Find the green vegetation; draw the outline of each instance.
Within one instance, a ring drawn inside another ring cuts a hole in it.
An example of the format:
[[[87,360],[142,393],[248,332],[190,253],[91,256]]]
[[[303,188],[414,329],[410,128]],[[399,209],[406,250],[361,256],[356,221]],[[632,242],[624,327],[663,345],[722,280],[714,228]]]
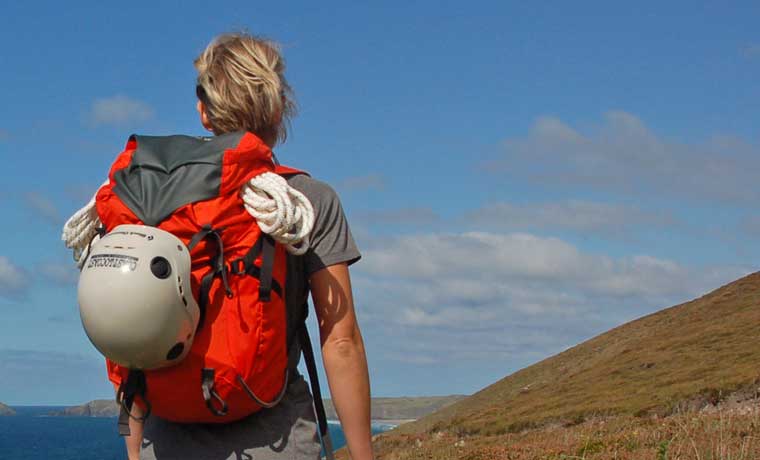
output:
[[[719,403],[729,395],[753,396],[758,383],[760,350],[757,346],[760,313],[760,272],[734,282],[696,300],[655,313],[611,330],[564,352],[515,373],[471,396],[413,423],[406,424],[381,438],[381,458],[413,458],[393,456],[417,442],[427,437],[433,440],[450,436],[471,441],[516,436],[528,430],[539,430],[554,426],[569,432],[588,425],[587,420],[607,419],[612,416],[627,420],[630,426],[645,425],[654,417],[662,417],[696,410]],[[683,458],[674,454],[674,436],[645,444],[637,439],[627,438],[616,444],[616,449],[637,452],[646,447],[648,456],[631,458]],[[586,439],[561,453],[567,458],[592,458],[604,446],[595,440]],[[548,456],[518,457],[513,458],[560,458]],[[433,458],[466,458],[458,455]],[[603,450],[609,453],[608,439]]]

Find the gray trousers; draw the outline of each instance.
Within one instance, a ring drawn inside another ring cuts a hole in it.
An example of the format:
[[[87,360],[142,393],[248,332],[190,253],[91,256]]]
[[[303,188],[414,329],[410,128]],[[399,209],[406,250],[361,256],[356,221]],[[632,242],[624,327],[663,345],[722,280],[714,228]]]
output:
[[[319,460],[321,451],[311,396],[307,382],[300,375],[290,383],[284,399],[275,408],[263,410],[239,421],[227,424],[182,424],[170,422],[151,415],[145,423],[143,443],[140,454],[140,460],[285,460]]]

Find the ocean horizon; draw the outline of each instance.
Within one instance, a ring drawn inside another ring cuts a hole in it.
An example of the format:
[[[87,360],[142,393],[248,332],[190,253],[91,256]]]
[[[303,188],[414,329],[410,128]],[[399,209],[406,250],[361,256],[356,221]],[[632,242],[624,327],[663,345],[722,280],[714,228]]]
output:
[[[15,416],[0,417],[0,460],[37,460],[41,458],[55,458],[59,460],[122,460],[127,459],[123,441],[117,433],[116,417],[50,416],[50,412],[61,410],[69,406],[9,406],[17,412]],[[346,445],[340,424],[336,419],[328,422],[333,445],[336,450]],[[393,428],[397,425],[379,420],[373,421],[372,432],[376,434]]]

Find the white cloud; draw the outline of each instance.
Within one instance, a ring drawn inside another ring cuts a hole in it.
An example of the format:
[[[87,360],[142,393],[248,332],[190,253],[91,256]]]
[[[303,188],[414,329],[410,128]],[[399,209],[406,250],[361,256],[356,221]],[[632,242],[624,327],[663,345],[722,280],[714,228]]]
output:
[[[113,125],[122,126],[127,124],[143,122],[154,118],[154,110],[147,103],[121,95],[117,95],[111,97],[96,99],[92,104],[89,114],[89,121],[95,125]]]
[[[505,146],[505,157],[491,164],[488,168],[550,186],[573,186],[632,194],[645,194],[693,199],[707,199],[735,202],[753,203],[760,198],[760,189],[754,185],[760,174],[760,147],[737,138],[715,137],[706,142],[690,144],[664,139],[653,132],[637,116],[621,111],[605,113],[603,123],[582,132],[553,117],[540,117],[526,137],[507,139]]]
[[[373,330],[366,335],[385,338],[382,353],[389,359],[407,354],[405,362],[455,359],[502,360],[521,360],[528,353],[545,355],[560,351],[569,343],[575,343],[642,315],[689,300],[747,273],[746,269],[739,267],[697,268],[687,267],[670,260],[644,255],[617,258],[582,251],[571,244],[556,238],[546,238],[524,233],[509,234],[471,232],[456,234],[424,234],[370,240],[362,261],[354,270],[357,306],[362,324]]]
[[[21,268],[15,265],[6,256],[0,256],[0,296],[13,299],[19,298],[24,295],[29,285],[29,278],[27,273]]]
[[[499,229],[524,230],[537,230],[556,229],[576,231],[586,233],[592,232],[610,236],[630,233],[634,228],[647,227],[663,228],[675,225],[677,220],[670,214],[646,211],[634,206],[609,204],[577,200],[570,200],[565,202],[551,203],[535,203],[518,205],[505,202],[487,204],[478,209],[467,214],[464,219],[470,224]]]

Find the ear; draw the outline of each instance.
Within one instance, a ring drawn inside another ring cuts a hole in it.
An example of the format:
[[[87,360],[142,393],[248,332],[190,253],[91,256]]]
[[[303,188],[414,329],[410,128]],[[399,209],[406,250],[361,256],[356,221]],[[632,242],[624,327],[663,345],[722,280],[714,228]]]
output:
[[[210,122],[206,108],[205,104],[202,101],[198,100],[196,107],[199,114],[201,123],[207,131],[213,132],[213,128]]]

